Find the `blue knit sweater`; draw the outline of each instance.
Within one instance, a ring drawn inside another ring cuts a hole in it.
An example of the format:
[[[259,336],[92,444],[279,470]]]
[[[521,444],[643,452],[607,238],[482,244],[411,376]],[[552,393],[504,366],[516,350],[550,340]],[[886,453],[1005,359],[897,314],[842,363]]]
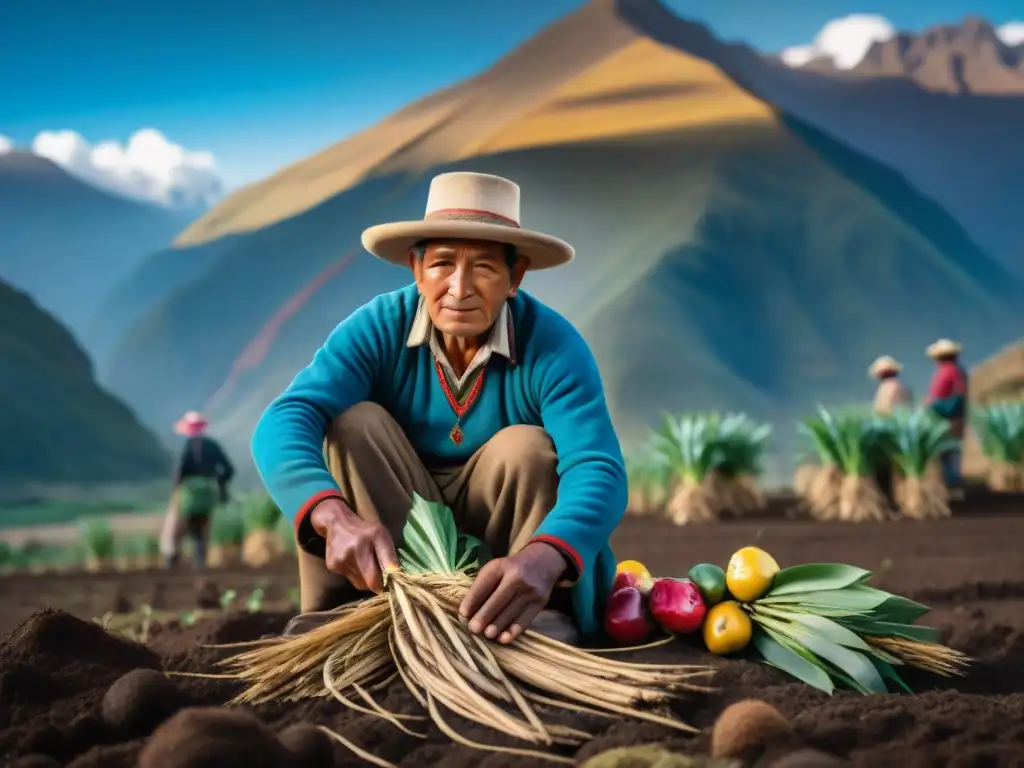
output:
[[[565,318],[522,291],[510,302],[514,330],[514,363],[494,355],[488,364],[485,383],[472,409],[460,420],[465,440],[457,446],[448,437],[455,418],[435,371],[429,345],[410,348],[405,345],[420,299],[415,285],[373,299],[338,325],[313,360],[266,410],[257,426],[251,443],[255,463],[270,494],[298,529],[311,508],[323,498],[341,495],[325,464],[321,446],[331,420],[362,400],[380,404],[396,419],[427,466],[463,463],[502,428],[518,424],[541,426],[548,432],[557,452],[559,481],[557,503],[536,533],[536,537],[554,544],[575,561],[578,578],[573,586],[573,604],[581,632],[589,637],[599,630],[604,603],[614,577],[615,563],[608,543],[625,510],[627,499],[626,475],[620,446],[611,422],[597,365],[585,341]]]

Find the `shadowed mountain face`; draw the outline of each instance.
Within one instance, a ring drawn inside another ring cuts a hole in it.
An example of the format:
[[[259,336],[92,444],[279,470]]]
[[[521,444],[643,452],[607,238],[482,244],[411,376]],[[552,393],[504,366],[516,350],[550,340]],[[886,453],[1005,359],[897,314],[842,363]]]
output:
[[[462,168],[509,176],[523,187],[523,225],[563,236],[577,247],[578,259],[564,268],[528,276],[525,288],[566,315],[586,335],[599,361],[617,427],[630,441],[664,410],[741,408],[766,419],[786,421],[822,402],[834,403],[871,397],[865,366],[881,352],[903,358],[908,379],[920,387],[929,371],[922,348],[940,334],[962,339],[972,357],[986,355],[1017,334],[1024,316],[1024,289],[1002,264],[979,248],[951,216],[890,169],[757,97],[724,72],[759,64],[766,84],[785,94],[798,78],[826,78],[772,67],[750,51],[721,45],[699,28],[669,16],[654,2],[594,3],[541,34],[487,73],[410,107],[382,124],[233,197],[185,233],[177,253],[184,263],[198,264],[201,253],[212,261],[188,274],[132,327],[112,356],[107,379],[153,424],[167,424],[186,408],[208,405],[231,449],[244,448],[259,413],[309,359],[337,322],[374,295],[406,284],[410,274],[362,253],[358,235],[371,223],[420,217],[433,173]]]
[[[836,69],[830,60],[819,59],[806,65],[808,69],[846,78],[879,77],[898,77],[910,80],[927,90],[955,94],[1024,95],[1024,46],[1010,46],[1001,41],[992,25],[983,19],[971,17],[956,25],[944,25],[932,27],[919,34],[901,33],[884,42],[876,42],[857,66],[850,70],[842,71]]]
[[[863,374],[867,362],[884,350],[906,361],[908,380],[922,385],[930,370],[922,348],[939,334],[959,338],[980,355],[1017,332],[1024,317],[1024,293],[941,212],[885,169],[871,166],[817,134],[814,148],[781,123],[722,134],[523,151],[465,161],[438,170],[467,168],[513,176],[524,188],[524,221],[566,237],[579,248],[579,258],[565,269],[528,276],[526,288],[568,316],[590,341],[602,371],[615,420],[624,438],[634,438],[663,410],[742,408],[767,419],[790,420],[820,401],[836,403],[868,399],[872,387]],[[277,329],[277,337],[231,373],[232,363],[268,317],[296,291],[339,257],[357,253],[358,236],[367,218],[343,216],[356,204],[394,194],[374,220],[420,216],[428,179],[423,178],[398,193],[383,179],[280,226],[305,232],[302,262],[282,258],[270,232],[240,239],[234,267],[225,262],[222,284],[207,279],[171,302],[121,350],[116,373],[123,392],[146,415],[166,424],[189,403],[203,403],[229,379],[212,411],[233,448],[242,451],[261,410],[309,360],[337,322],[373,295],[406,284],[409,274],[362,253],[353,257]]]
[[[0,414],[0,485],[30,482],[93,483],[147,480],[170,475],[170,460],[154,436],[145,429],[126,406],[95,383],[88,358],[66,329],[26,296],[0,280]]]
[[[193,216],[184,212],[167,210],[106,193],[71,176],[49,161],[21,151],[0,156],[0,278],[28,292],[47,310],[61,319],[88,344],[85,327],[107,292],[149,254],[169,243]]]

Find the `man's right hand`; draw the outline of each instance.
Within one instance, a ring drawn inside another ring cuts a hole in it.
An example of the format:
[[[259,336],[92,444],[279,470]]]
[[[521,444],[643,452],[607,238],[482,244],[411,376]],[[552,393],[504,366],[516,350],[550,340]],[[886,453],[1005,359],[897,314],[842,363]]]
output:
[[[367,590],[379,595],[383,587],[382,571],[399,567],[399,560],[390,534],[381,524],[362,520],[341,499],[331,498],[320,502],[311,513],[310,521],[315,531],[326,540],[326,565],[328,570],[343,576],[358,590]]]

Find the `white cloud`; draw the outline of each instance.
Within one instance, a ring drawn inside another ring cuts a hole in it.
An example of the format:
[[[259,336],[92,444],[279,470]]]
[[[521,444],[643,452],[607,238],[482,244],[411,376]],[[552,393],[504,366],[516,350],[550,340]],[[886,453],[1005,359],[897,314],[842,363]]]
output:
[[[890,22],[882,16],[869,14],[855,14],[830,21],[821,29],[811,44],[791,47],[782,51],[780,57],[784,63],[792,67],[800,67],[817,58],[830,58],[838,69],[849,69],[857,65],[864,57],[874,42],[883,42],[894,36],[896,31]],[[1007,23],[997,29],[997,34],[1004,43],[1011,46],[1024,44],[1024,22],[1016,21]]]
[[[137,131],[125,145],[111,139],[92,145],[77,132],[69,130],[39,132],[32,144],[32,152],[51,160],[77,176],[98,186],[136,198],[169,206],[191,206],[213,203],[223,195],[222,182],[213,154],[203,151],[191,151],[169,141],[157,130],[149,128]]]
[[[1004,24],[997,29],[997,34],[1005,45],[1014,46],[1024,44],[1024,21],[1015,21]]]
[[[883,16],[868,14],[853,14],[829,22],[821,29],[811,44],[789,48],[780,53],[782,60],[790,66],[801,66],[813,59],[823,57],[830,58],[838,69],[850,69],[861,61],[874,42],[878,41],[883,42],[891,38],[895,33],[894,27]]]
[[[13,150],[13,141],[4,135],[0,135],[0,155],[7,154]]]

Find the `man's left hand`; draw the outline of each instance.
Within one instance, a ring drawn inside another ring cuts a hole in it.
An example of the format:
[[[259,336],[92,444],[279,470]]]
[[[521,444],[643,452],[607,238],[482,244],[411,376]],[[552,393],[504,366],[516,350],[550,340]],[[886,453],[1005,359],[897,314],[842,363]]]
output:
[[[481,569],[460,607],[460,614],[469,620],[469,630],[476,634],[482,633],[488,638],[506,644],[511,642],[527,629],[539,612],[545,608],[557,583],[566,571],[567,563],[561,552],[550,545],[542,542],[533,542],[515,555],[492,560]]]

